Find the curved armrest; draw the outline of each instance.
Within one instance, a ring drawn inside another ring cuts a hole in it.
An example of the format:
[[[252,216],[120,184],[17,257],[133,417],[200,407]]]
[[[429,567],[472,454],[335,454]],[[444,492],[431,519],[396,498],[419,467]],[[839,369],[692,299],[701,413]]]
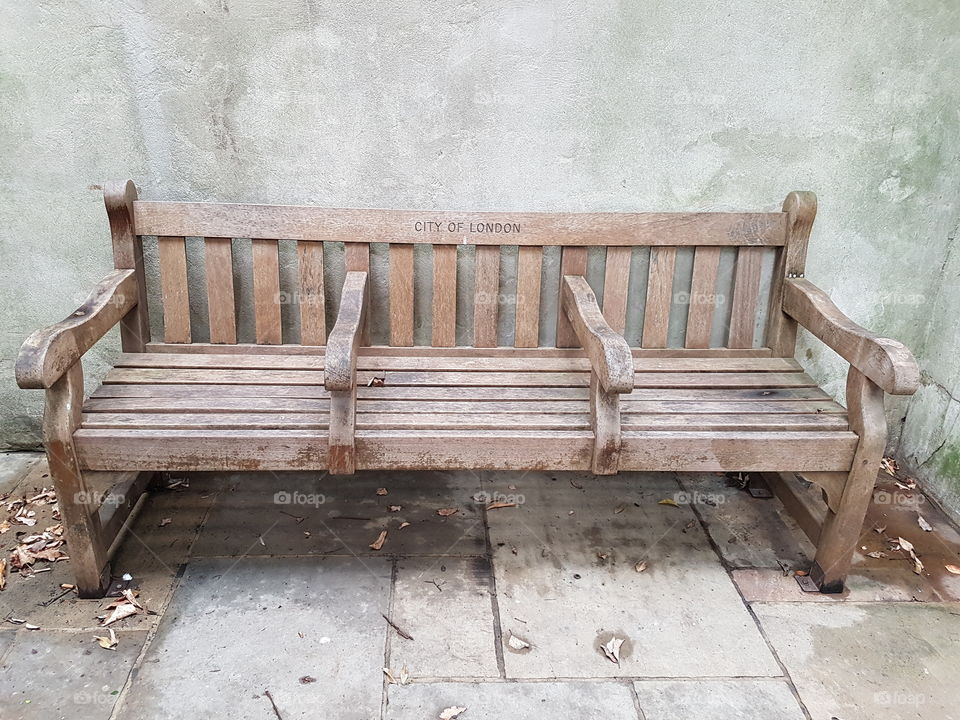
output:
[[[22,388],[49,388],[101,338],[138,303],[138,291],[134,269],[114,270],[97,284],[82,306],[62,322],[35,332],[25,341],[16,360],[15,373],[18,385]]]
[[[365,301],[367,280],[367,272],[352,271],[346,274],[341,296],[341,301],[336,323],[327,340],[325,363],[325,386],[327,390],[350,390],[355,384],[357,357],[366,307]]]
[[[631,393],[634,386],[634,367],[632,353],[625,339],[610,327],[600,311],[595,295],[583,276],[565,275],[563,279],[562,296],[562,311],[566,313],[582,346],[585,350],[602,388],[608,392]]]
[[[821,340],[886,392],[895,395],[911,395],[919,388],[919,368],[911,352],[901,342],[877,336],[852,321],[839,310],[826,293],[805,279],[788,278],[785,282],[783,300],[783,311]]]

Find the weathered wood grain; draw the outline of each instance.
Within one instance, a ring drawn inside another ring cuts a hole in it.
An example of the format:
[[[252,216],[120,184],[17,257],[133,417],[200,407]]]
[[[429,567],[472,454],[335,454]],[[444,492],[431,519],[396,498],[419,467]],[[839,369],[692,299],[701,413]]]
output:
[[[181,237],[160,236],[158,240],[158,252],[165,341],[169,343],[190,343],[191,337],[185,239]]]
[[[232,242],[230,238],[212,238],[205,238],[205,262],[210,339],[211,343],[235,344],[237,340],[233,274]]]

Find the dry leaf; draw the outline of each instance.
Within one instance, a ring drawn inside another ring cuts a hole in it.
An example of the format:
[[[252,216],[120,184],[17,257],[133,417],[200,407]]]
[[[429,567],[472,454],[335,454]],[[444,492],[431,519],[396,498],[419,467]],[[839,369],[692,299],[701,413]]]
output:
[[[884,457],[881,462],[881,468],[890,475],[894,476],[899,469],[897,462],[891,457]]]
[[[39,630],[40,626],[32,624],[27,622],[28,623],[24,623],[23,627],[28,630]]]
[[[898,543],[901,549],[911,553],[915,550],[913,544],[901,537],[898,537]]]
[[[601,648],[608,659],[618,665],[620,664],[620,651],[621,647],[624,642],[624,639],[613,637],[606,644],[601,646]]]
[[[5,520],[0,523],[0,534],[4,534],[10,529],[11,525],[9,521]]]
[[[372,549],[379,551],[382,547],[384,543],[387,536],[387,531],[383,530],[375,541],[368,546]]]
[[[511,633],[508,641],[508,645],[512,648],[516,650],[521,650],[530,648],[532,646],[528,643],[515,635]]]
[[[618,514],[622,513],[625,509],[625,504],[620,503],[614,510],[614,514]]]
[[[4,590],[6,585],[7,567],[7,563],[6,559],[0,558],[0,591]]]
[[[487,510],[499,509],[503,508],[516,507],[517,503],[507,502],[493,502],[486,506]]]
[[[107,626],[129,616],[137,614],[137,608],[131,603],[124,601],[116,606],[110,614],[103,620],[102,625]]]
[[[171,524],[173,519],[169,518],[162,518],[159,524],[159,527],[166,527],[166,526]]]
[[[949,564],[945,565],[945,569],[952,574],[960,575],[960,566]]]
[[[109,636],[95,636],[94,638],[103,649],[112,650],[116,649],[118,642],[117,636],[111,627],[109,630]]]
[[[409,673],[406,665],[404,665],[401,670],[399,678],[399,685],[406,685],[409,680]]]
[[[384,387],[385,382],[385,378],[376,377],[372,377],[368,383],[368,387]]]
[[[387,667],[382,668],[383,672],[387,679],[390,684],[398,684],[397,679],[393,676],[392,671]]]
[[[643,573],[647,568],[647,561],[640,561],[635,564],[634,568],[637,573]]]
[[[386,488],[381,487],[376,490],[376,495],[379,496],[383,496],[387,495],[388,492]]]
[[[874,551],[866,554],[865,556],[876,559],[885,558],[888,556],[886,554],[880,551]]]
[[[136,599],[136,595],[133,590],[127,588],[120,591],[125,600],[135,607],[138,610],[146,612],[146,608]]]
[[[918,524],[921,529],[926,532],[933,532],[933,527],[927,522],[923,516],[918,515]]]
[[[457,717],[466,711],[467,707],[451,706],[442,711],[439,716],[439,720],[451,720]]]
[[[451,516],[459,512],[459,508],[443,508],[437,510],[436,514],[442,517],[446,517]]]
[[[886,530],[886,526],[879,526],[874,528],[875,532],[882,535],[885,531]]]
[[[657,503],[661,505],[666,505],[675,507],[679,507],[678,503],[675,500],[667,498],[669,499],[662,499]]]
[[[914,573],[920,575],[924,569],[924,566],[920,559],[914,554],[912,556],[914,563]]]
[[[389,505],[388,508],[390,512],[398,512],[402,509],[402,505]]]
[[[412,523],[408,522],[404,522],[402,523],[401,523],[398,529],[402,529],[408,526]]]

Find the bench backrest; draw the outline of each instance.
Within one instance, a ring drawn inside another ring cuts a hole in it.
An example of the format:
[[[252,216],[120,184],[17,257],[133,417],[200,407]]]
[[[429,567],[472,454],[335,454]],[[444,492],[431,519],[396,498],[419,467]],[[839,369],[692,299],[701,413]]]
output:
[[[577,347],[576,338],[559,308],[560,277],[567,274],[586,275],[610,324],[636,348],[744,351],[736,354],[792,354],[792,336],[778,307],[783,276],[802,273],[812,208],[798,215],[796,208],[815,202],[810,194],[792,193],[782,213],[515,213],[329,209],[314,207],[138,201],[132,183],[105,186],[118,267],[133,267],[142,251],[144,259],[140,273],[154,322],[165,343],[278,344],[323,345],[335,319],[344,272],[365,269],[370,274],[369,340],[374,346]]]

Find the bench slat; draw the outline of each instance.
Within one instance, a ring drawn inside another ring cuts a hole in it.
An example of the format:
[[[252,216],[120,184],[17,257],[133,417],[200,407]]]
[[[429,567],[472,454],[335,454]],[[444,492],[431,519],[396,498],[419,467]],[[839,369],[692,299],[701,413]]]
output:
[[[643,347],[665,348],[667,344],[670,311],[672,300],[672,293],[676,254],[676,247],[651,247],[648,275],[648,281],[643,321],[642,338],[641,343]]]
[[[731,312],[728,346],[737,348],[752,347],[757,317],[757,307],[761,278],[762,250],[757,248],[740,248],[738,251]]]
[[[716,304],[716,285],[720,256],[720,247],[698,247],[695,251],[690,294],[689,299],[685,345],[688,348],[706,348],[710,346],[713,317]]]
[[[390,342],[391,346],[413,346],[414,320],[414,248],[412,244],[391,244],[389,251],[389,322]]]
[[[210,339],[211,343],[235,344],[237,340],[232,251],[232,242],[231,238],[215,237],[204,238],[205,254],[205,266]]]
[[[455,346],[456,342],[457,250],[456,245],[434,245],[432,249],[433,255],[433,283],[431,339],[432,345],[439,348]]]
[[[602,305],[602,312],[607,322],[614,330],[622,335],[626,325],[626,315],[628,304],[628,294],[632,252],[632,247],[608,247],[606,251],[604,285]]]
[[[500,246],[478,246],[476,250],[475,263],[474,328],[474,347],[481,348],[497,346],[497,327],[500,265]]]
[[[539,323],[543,249],[539,247],[518,247],[515,328],[515,347],[533,348],[539,346]]]
[[[182,237],[158,236],[158,252],[165,341],[169,343],[190,343],[191,333],[189,306],[185,239]]]
[[[560,348],[571,347],[581,347],[573,326],[562,308],[561,293],[563,285],[563,277],[567,275],[586,276],[588,255],[586,247],[563,247],[561,251],[561,266],[557,296],[557,314],[556,347]]]
[[[279,278],[279,249],[277,240],[253,239],[252,244],[253,284],[253,293],[255,324],[255,335],[257,344],[282,344],[281,331],[280,289]]]
[[[297,242],[300,322],[300,343],[306,345],[323,345],[326,341],[326,330],[324,284],[323,243]]]

